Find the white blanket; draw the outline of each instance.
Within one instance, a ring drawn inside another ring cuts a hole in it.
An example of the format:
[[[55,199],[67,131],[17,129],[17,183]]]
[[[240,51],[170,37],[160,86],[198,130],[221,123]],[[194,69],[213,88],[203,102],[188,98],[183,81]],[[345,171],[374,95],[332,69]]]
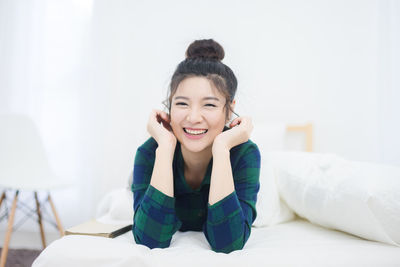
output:
[[[366,240],[341,232],[320,227],[298,218],[293,221],[268,227],[252,228],[252,233],[244,249],[227,254],[212,252],[202,232],[178,232],[174,235],[169,248],[152,250],[142,245],[135,244],[131,231],[114,239],[85,236],[66,236],[51,243],[33,263],[32,267],[68,267],[75,266],[93,267],[112,266],[119,267],[172,266],[176,267],[215,266],[292,266],[380,266],[400,266],[400,248],[382,243]]]
[[[173,237],[169,248],[151,250],[145,246],[136,244],[131,231],[114,239],[85,236],[66,236],[50,244],[34,262],[33,267],[64,267],[77,266],[92,267],[113,266],[117,267],[154,266],[189,267],[204,266],[308,266],[400,266],[400,247],[364,239],[362,237],[385,242],[372,230],[384,225],[393,240],[397,240],[400,227],[400,201],[398,193],[400,189],[400,169],[390,167],[339,160],[331,155],[311,153],[274,153],[263,157],[260,179],[261,187],[257,203],[258,219],[254,222],[251,235],[243,250],[233,252],[229,254],[216,253],[211,250],[202,232],[177,232]],[[125,188],[113,191],[105,196],[98,207],[97,218],[104,223],[132,222],[133,214],[132,193]],[[296,216],[293,211],[310,220],[323,220],[315,222],[325,227],[318,226]],[[368,213],[369,209],[375,211],[373,219],[359,215]],[[372,206],[363,199],[372,199],[381,206]],[[343,180],[346,184],[332,191],[333,185],[340,185]],[[356,199],[360,203],[366,205],[354,205]],[[337,231],[328,228],[335,228],[346,232]],[[278,180],[279,190],[275,187]]]

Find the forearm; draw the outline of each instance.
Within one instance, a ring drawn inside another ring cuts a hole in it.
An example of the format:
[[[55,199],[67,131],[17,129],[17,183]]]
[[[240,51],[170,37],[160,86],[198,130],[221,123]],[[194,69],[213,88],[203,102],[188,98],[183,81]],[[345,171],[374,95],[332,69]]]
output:
[[[209,193],[209,204],[212,205],[221,200],[233,192],[234,192],[234,184],[231,166],[230,159],[230,154],[229,149],[225,148],[217,148],[213,150],[213,163],[211,177]]]
[[[203,231],[213,251],[228,253],[235,250],[242,249],[250,235],[251,227],[256,215],[256,211],[255,206],[257,193],[259,190],[260,155],[257,146],[250,144],[246,144],[242,147],[234,149],[223,149],[233,147],[222,140],[215,140],[213,146],[213,170],[210,185],[210,194],[208,210],[207,221],[203,228]],[[230,158],[234,165],[231,167]]]
[[[172,147],[166,148],[164,146],[156,148],[154,165],[151,172],[150,184],[147,188],[143,188],[134,192],[135,196],[135,207],[133,231],[135,242],[146,246],[150,248],[164,248],[169,246],[173,234],[181,227],[181,221],[177,218],[175,210],[175,201],[173,187],[173,182],[172,165],[174,149]],[[136,165],[138,178],[135,180],[141,181],[140,175],[147,172],[140,168],[145,165]]]
[[[171,197],[174,197],[173,178],[173,173],[172,166],[174,153],[174,149],[166,147],[158,147],[156,150],[156,156],[153,170],[151,178],[150,185],[151,185],[163,193]]]
[[[242,211],[238,198],[235,192],[233,192],[222,200],[215,204],[208,207],[208,212],[207,221],[203,227],[203,232],[213,251],[220,252],[229,253],[235,250],[242,249],[250,234],[250,229]]]
[[[230,153],[228,149],[220,149],[213,149],[213,167],[211,176],[209,196],[209,203],[207,221],[203,228],[206,237],[213,251],[220,252],[229,253],[235,250],[242,249],[250,234],[250,228],[251,222],[249,223],[246,215],[249,213],[243,210],[237,194],[240,190],[236,192],[230,159]]]
[[[146,190],[139,206],[134,214],[134,219],[133,232],[136,243],[144,245],[150,248],[164,248],[169,247],[173,235],[181,226],[181,222],[176,215],[175,208],[175,199],[166,195],[152,186],[149,186]]]

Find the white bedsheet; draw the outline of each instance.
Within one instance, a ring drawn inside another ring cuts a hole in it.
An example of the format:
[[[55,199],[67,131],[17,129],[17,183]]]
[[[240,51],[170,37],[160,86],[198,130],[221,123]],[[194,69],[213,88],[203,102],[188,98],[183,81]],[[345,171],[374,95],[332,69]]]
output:
[[[36,267],[69,267],[73,266],[98,267],[106,266],[111,267],[179,266],[185,267],[234,266],[242,267],[247,266],[357,266],[400,266],[400,247],[367,240],[341,232],[320,227],[298,218],[293,221],[268,227],[252,228],[252,233],[244,249],[227,254],[212,252],[202,232],[177,232],[173,237],[170,247],[165,249],[155,249],[151,250],[144,246],[135,244],[131,231],[114,239],[85,236],[66,236],[50,244],[39,256],[31,266]]]

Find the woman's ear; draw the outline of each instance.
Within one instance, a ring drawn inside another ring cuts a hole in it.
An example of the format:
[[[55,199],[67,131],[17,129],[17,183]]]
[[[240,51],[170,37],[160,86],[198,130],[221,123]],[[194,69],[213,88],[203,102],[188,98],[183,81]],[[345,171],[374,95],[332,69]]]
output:
[[[233,111],[236,103],[236,102],[234,99],[230,105],[231,110],[229,110],[228,117],[228,118],[226,122],[227,123],[229,123],[232,119],[232,112],[233,114],[232,109]]]
[[[236,100],[234,99],[230,105],[231,106],[231,110],[235,110],[234,109],[236,103]]]
[[[236,102],[235,99],[231,102],[230,107],[231,109],[229,113],[229,117],[230,121],[232,118],[232,114],[233,112],[232,111],[234,110]]]

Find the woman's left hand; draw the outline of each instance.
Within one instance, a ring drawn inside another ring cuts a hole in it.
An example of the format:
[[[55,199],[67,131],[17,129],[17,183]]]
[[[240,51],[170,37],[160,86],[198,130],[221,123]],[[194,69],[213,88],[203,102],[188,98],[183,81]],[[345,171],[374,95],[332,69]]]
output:
[[[245,117],[239,117],[232,121],[229,126],[230,129],[225,131],[221,133],[215,138],[212,149],[213,153],[219,149],[227,149],[228,151],[233,147],[248,141],[250,137],[253,127],[252,121],[250,117],[243,116]]]

